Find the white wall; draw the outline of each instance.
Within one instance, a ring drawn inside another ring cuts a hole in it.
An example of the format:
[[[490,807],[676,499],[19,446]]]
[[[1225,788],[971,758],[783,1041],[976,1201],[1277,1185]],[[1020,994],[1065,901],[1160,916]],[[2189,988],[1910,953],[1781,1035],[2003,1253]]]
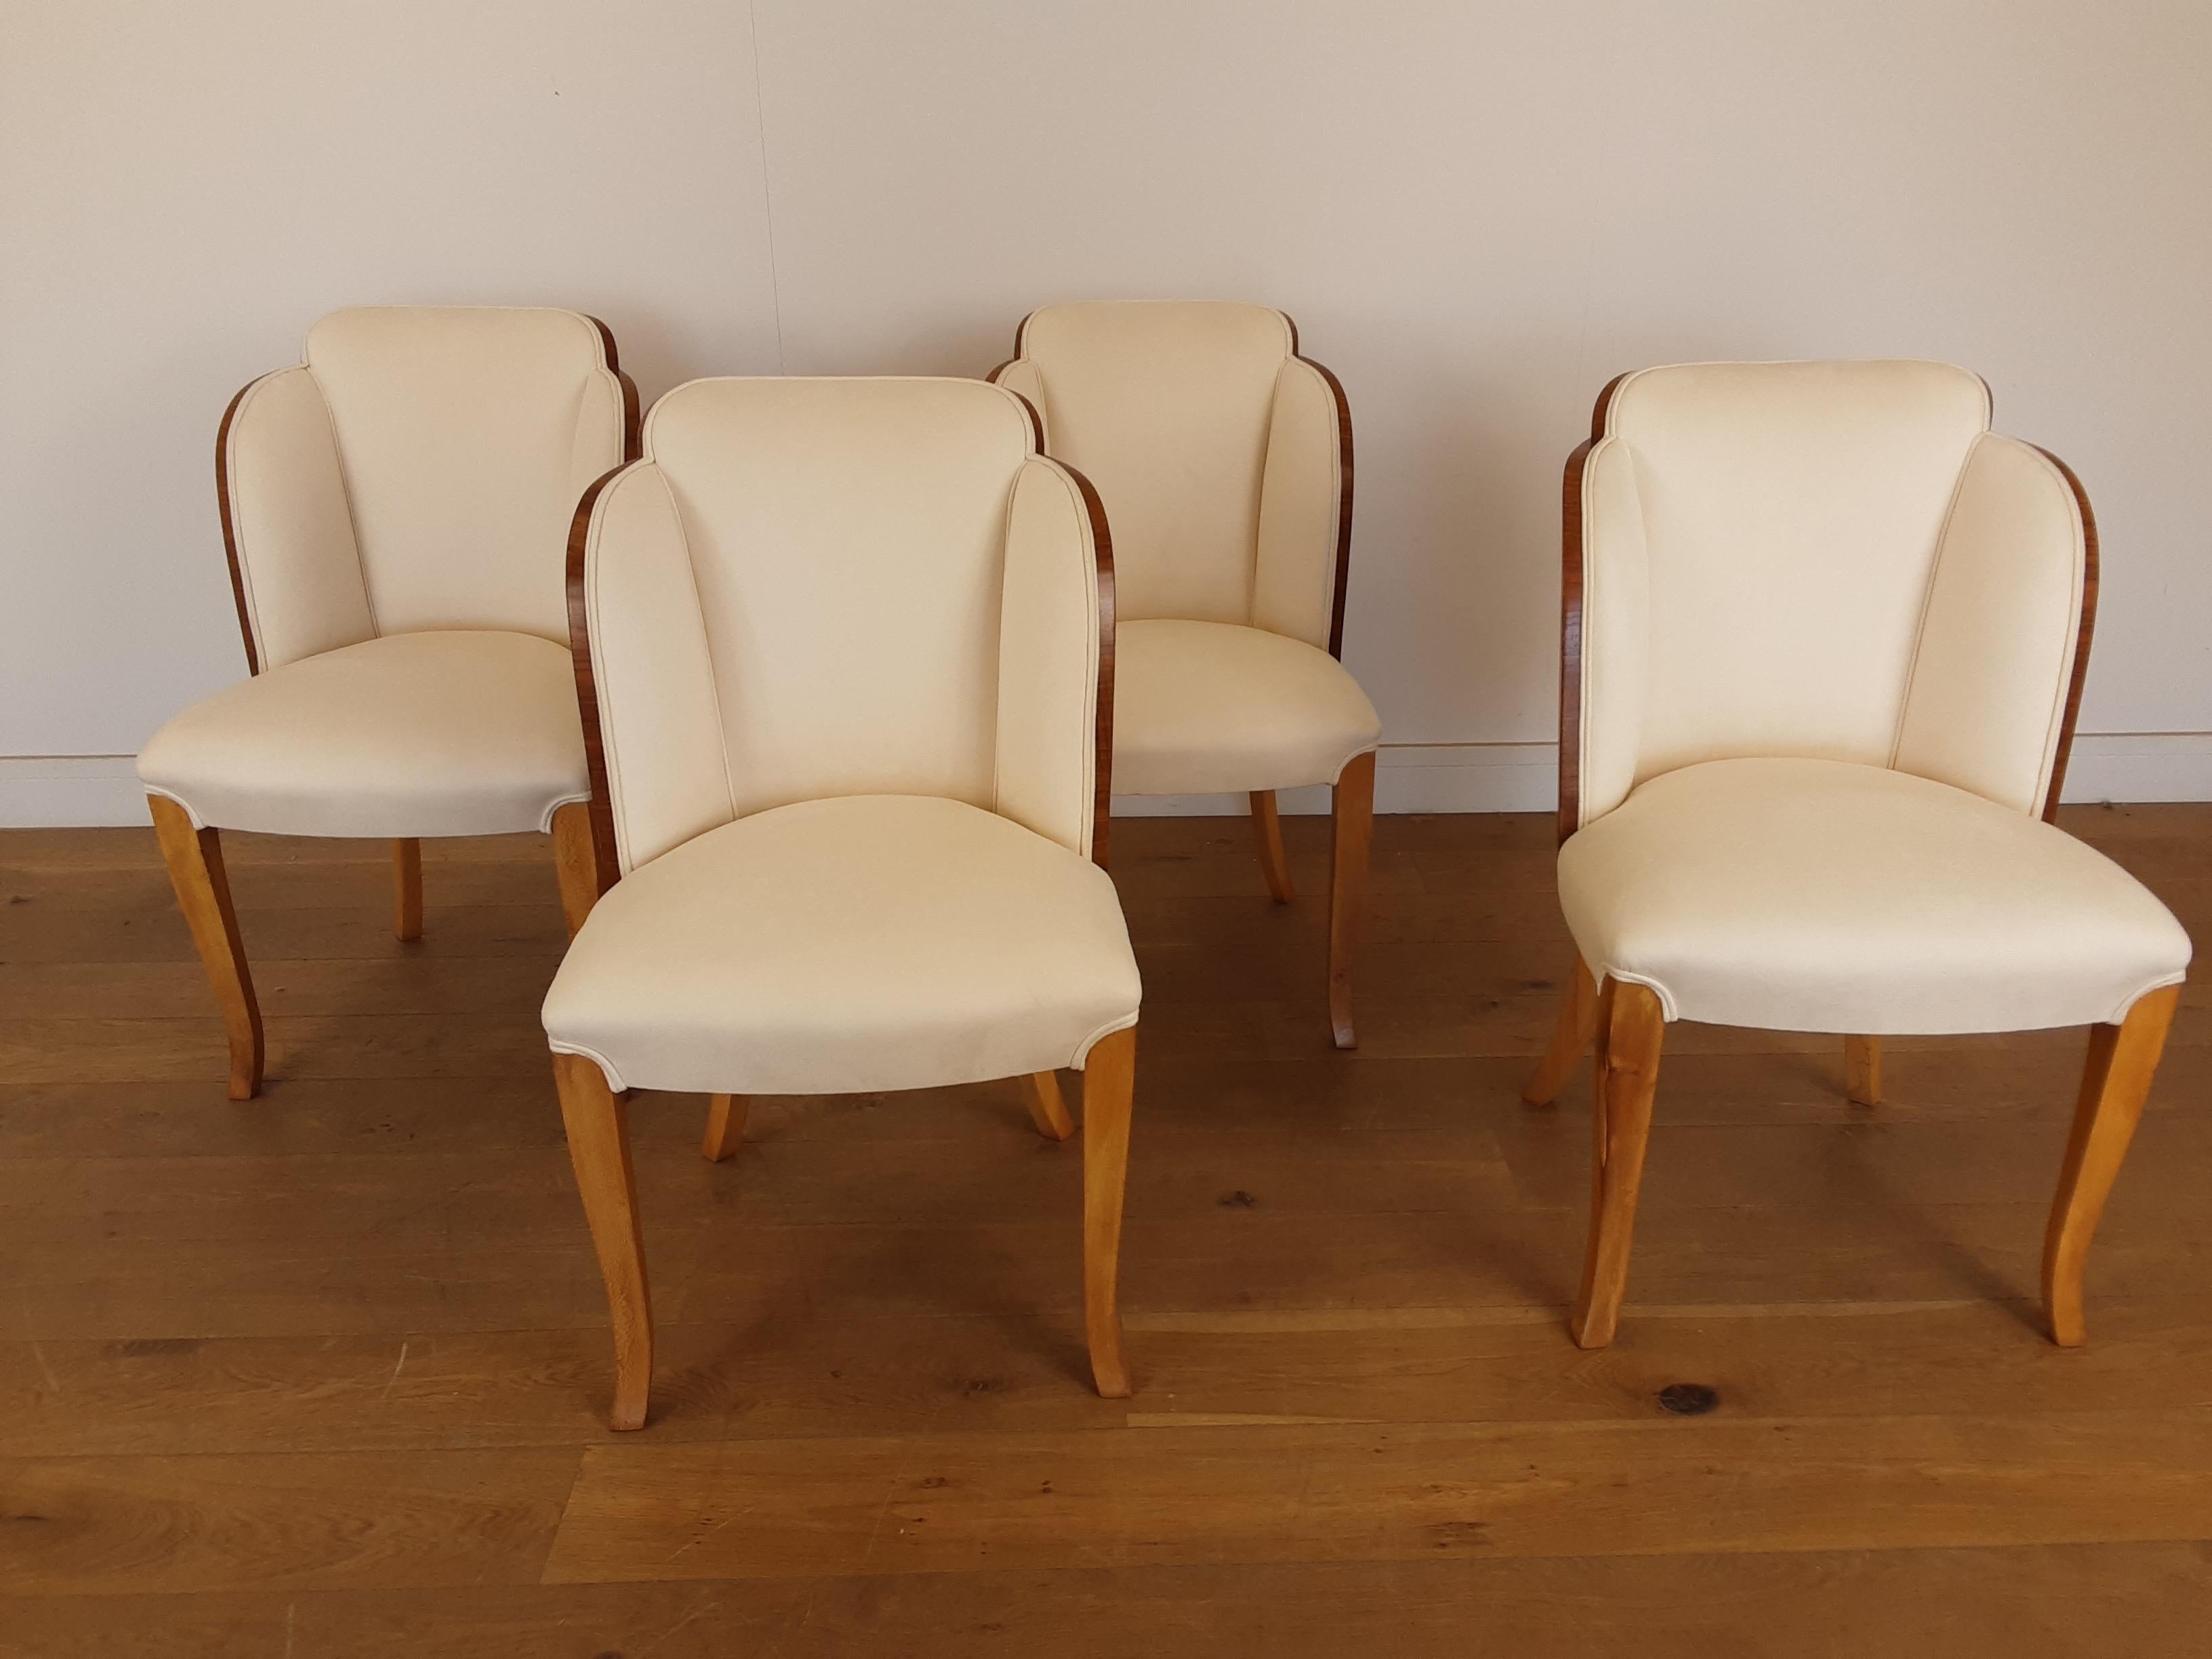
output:
[[[2212,797],[2212,466],[2211,8],[2187,0],[1882,0],[1825,7],[1748,0],[1235,5],[1228,1],[720,0],[40,4],[3,0],[0,79],[0,396],[9,605],[0,620],[0,821],[135,819],[125,757],[172,710],[242,672],[212,500],[212,433],[237,384],[289,360],[314,315],[361,300],[544,301],[592,309],[611,322],[647,397],[693,373],[983,372],[1032,304],[1082,295],[1241,295],[1280,304],[1348,386],[1359,438],[1358,509],[1346,654],[1384,712],[1386,805],[1540,805],[1548,798],[1555,697],[1558,472],[1602,382],[1620,368],[1680,358],[1923,354],[1969,363],[1992,381],[2002,428],[2054,447],[2084,477],[2104,531],[2103,601],[2072,793],[2090,798]]]

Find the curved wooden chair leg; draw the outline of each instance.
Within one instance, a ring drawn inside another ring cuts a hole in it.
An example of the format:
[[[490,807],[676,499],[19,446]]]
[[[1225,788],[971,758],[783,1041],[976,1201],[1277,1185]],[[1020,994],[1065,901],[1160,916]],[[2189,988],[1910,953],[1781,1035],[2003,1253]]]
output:
[[[2079,1346],[2086,1339],[2082,1289],[2087,1252],[2142,1113],[2178,1002],[2179,986],[2152,991],[2133,1004],[2122,1024],[2092,1026],[2077,1109],[2048,1226],[2043,1264],[2043,1291],[2053,1341],[2062,1346]]]
[[[415,838],[398,838],[392,841],[395,886],[394,935],[400,942],[419,940],[422,932],[422,883],[421,841]]]
[[[1881,1103],[1882,1091],[1882,1059],[1880,1038],[1873,1036],[1847,1035],[1844,1039],[1846,1096],[1852,1104],[1872,1108]]]
[[[1250,811],[1263,875],[1272,899],[1278,904],[1289,903],[1295,898],[1295,890],[1286,859],[1275,794],[1272,790],[1249,792]]]
[[[571,802],[556,809],[550,825],[564,921],[571,939],[582,926],[600,894],[597,860],[590,823],[588,802]]]
[[[747,1097],[717,1092],[710,1097],[708,1115],[702,1146],[702,1155],[710,1162],[720,1163],[732,1156],[742,1142],[748,1107]]]
[[[1365,907],[1370,860],[1376,754],[1371,750],[1346,763],[1334,787],[1332,871],[1330,896],[1328,991],[1334,1046],[1346,1050],[1358,1046],[1352,1012],[1352,967]]]
[[[1574,1341],[1584,1349],[1603,1347],[1613,1340],[1625,1291],[1635,1215],[1648,1140],[1664,1030],[1663,1013],[1657,995],[1645,986],[1608,981],[1601,992],[1598,1023],[1593,1206],[1581,1286],[1570,1328]]]
[[[1098,1040],[1086,1059],[1084,1085],[1084,1269],[1086,1336],[1097,1394],[1109,1399],[1127,1398],[1132,1392],[1118,1306],[1118,1269],[1128,1141],[1133,1106],[1136,1032],[1133,1027]]]
[[[228,888],[218,830],[195,829],[183,807],[166,796],[149,795],[149,809],[173,886],[222,1015],[228,1039],[229,1065],[228,1095],[232,1100],[248,1100],[257,1093],[264,1071],[264,1040],[262,1022]]]
[[[1588,965],[1577,955],[1547,1050],[1522,1091],[1522,1099],[1530,1106],[1548,1106],[1572,1078],[1582,1055],[1594,1042],[1597,1028],[1598,988]]]
[[[609,1300],[616,1359],[616,1384],[609,1422],[615,1431],[638,1429],[646,1420],[652,1370],[652,1318],[627,1123],[627,1097],[612,1092],[598,1063],[585,1056],[556,1053],[551,1058],[574,1169]]]
[[[1074,1134],[1075,1126],[1065,1103],[1056,1072],[1042,1072],[1028,1076],[1026,1093],[1030,1115],[1038,1132],[1051,1141],[1064,1141]]]

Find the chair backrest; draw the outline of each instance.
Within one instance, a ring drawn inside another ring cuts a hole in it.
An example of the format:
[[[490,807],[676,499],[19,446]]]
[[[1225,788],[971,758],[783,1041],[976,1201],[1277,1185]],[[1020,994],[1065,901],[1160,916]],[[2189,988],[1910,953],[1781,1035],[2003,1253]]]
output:
[[[709,379],[678,387],[655,404],[644,425],[644,458],[611,479],[577,515],[570,586],[585,694],[587,749],[597,729],[595,794],[605,804],[617,869],[627,872],[704,830],[763,809],[816,798],[874,793],[939,795],[1023,817],[1004,802],[1014,786],[999,775],[1005,733],[1051,708],[1057,760],[1082,770],[1061,793],[1087,813],[1099,666],[1099,603],[1086,503],[1068,472],[1036,456],[1031,418],[1019,398],[983,382],[957,379]],[[1040,576],[1009,568],[1009,525],[1042,513],[1072,524],[1060,569]],[[1026,708],[1001,708],[1001,665],[1040,652],[1048,658],[1020,690]],[[1034,823],[1086,851],[1090,828]]]
[[[1327,371],[1298,356],[1296,329],[1283,313],[1259,305],[1229,301],[1125,301],[1054,304],[1031,313],[1018,330],[1016,356],[992,375],[1037,408],[1046,453],[1078,469],[1097,487],[1113,525],[1119,611],[1123,620],[1166,617],[1257,625],[1336,650],[1341,625],[1341,568],[1350,527],[1350,430],[1340,388]]]
[[[590,483],[634,453],[636,394],[617,367],[611,337],[589,317],[550,308],[371,307],[335,312],[310,330],[304,366],[264,377],[241,392],[225,419],[217,454],[218,479],[249,653],[260,668],[371,636],[439,629],[498,629],[566,640],[562,553],[576,500]]]
[[[1567,663],[1562,730],[1563,834],[1609,810],[1638,781],[1700,761],[1752,756],[1831,758],[1922,772],[2034,811],[2054,790],[2070,707],[2094,532],[2069,475],[2040,451],[1990,433],[1990,394],[1978,376],[1947,364],[1901,361],[1679,365],[1624,375],[1601,397],[1590,441],[1570,463],[1566,495]]]
[[[436,628],[505,628],[566,640],[562,552],[576,500],[592,482],[624,459],[625,398],[602,330],[577,313],[539,308],[368,307],[341,311],[318,322],[307,337],[307,362],[328,404],[338,441],[370,604],[381,634]]]

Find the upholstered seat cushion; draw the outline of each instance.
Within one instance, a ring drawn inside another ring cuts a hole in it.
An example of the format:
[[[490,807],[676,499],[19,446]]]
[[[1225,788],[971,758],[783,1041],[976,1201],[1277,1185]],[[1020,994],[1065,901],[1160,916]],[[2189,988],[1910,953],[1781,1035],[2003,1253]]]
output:
[[[933,796],[869,795],[809,800],[750,815],[702,834],[634,871],[605,895],[573,943],[544,1005],[551,1048],[597,1059],[612,1086],[740,1093],[838,1093],[951,1085],[1079,1065],[1097,1039],[1136,1023],[1140,985],[1114,887],[1106,872],[1070,849],[979,807]]]
[[[557,805],[589,798],[570,652],[538,635],[501,631],[459,630],[397,634],[287,663],[203,700],[162,726],[138,757],[138,775],[148,790],[178,800],[197,825],[289,835],[356,837],[453,837],[546,829]]]
[[[1314,645],[1265,630],[1231,623],[1166,619],[1121,622],[1115,635],[1113,788],[1116,793],[1150,794],[1268,790],[1334,782],[1346,763],[1378,744],[1381,721],[1364,692],[1338,661]]]
[[[2113,862],[2055,827],[1950,786],[1881,768],[1822,760],[1749,758],[1705,763],[1656,776],[1561,848],[1559,871],[1563,909],[1584,960],[1595,974],[1650,985],[1669,1018],[1753,1027],[1877,1035],[2013,1030],[2117,1021],[2145,991],[2181,980],[2191,951],[2186,934],[2156,898]]]

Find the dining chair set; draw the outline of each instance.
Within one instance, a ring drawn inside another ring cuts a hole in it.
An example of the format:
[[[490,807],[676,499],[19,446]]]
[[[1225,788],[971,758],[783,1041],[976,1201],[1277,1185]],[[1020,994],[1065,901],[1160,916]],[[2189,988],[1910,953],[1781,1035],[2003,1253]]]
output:
[[[653,1370],[653,1323],[625,1106],[637,1088],[706,1096],[706,1158],[738,1148],[750,1096],[870,1093],[1023,1078],[1036,1129],[1058,1141],[1076,1133],[1057,1073],[1080,1070],[1085,1332],[1097,1392],[1130,1394],[1116,1285],[1142,988],[1108,862],[1112,795],[1246,794],[1267,891],[1292,902],[1276,793],[1327,784],[1334,800],[1324,991],[1330,1044],[1354,1048],[1353,966],[1365,897],[1381,720],[1340,660],[1352,520],[1352,434],[1346,394],[1278,311],[1227,301],[1050,305],[988,378],[706,378],[676,387],[644,415],[605,325],[561,309],[365,307],[318,322],[301,363],[252,381],[224,413],[216,445],[218,506],[251,677],[172,719],[138,758],[160,845],[228,1030],[231,1097],[260,1089],[265,1042],[222,855],[222,830],[389,841],[399,939],[422,934],[423,837],[549,833],[570,941],[542,1011],[562,1115],[611,1313],[616,1429],[644,1425]],[[2074,475],[2043,451],[1993,433],[1985,384],[1936,362],[1676,365],[1616,379],[1565,473],[1559,883],[1578,960],[1528,1100],[1548,1102],[1594,1052],[1595,1144],[1590,1235],[1570,1331],[1584,1347],[1609,1342],[1620,1316],[1666,1025],[1681,1019],[1841,1036],[1854,1100],[1879,1100],[1882,1036],[2090,1026],[2088,1062],[2046,1237],[2043,1291],[2053,1340],[2081,1342],[2082,1266],[2173,1018],[2191,944],[2164,906],[2112,862],[2054,826],[2095,611],[2095,526]]]

